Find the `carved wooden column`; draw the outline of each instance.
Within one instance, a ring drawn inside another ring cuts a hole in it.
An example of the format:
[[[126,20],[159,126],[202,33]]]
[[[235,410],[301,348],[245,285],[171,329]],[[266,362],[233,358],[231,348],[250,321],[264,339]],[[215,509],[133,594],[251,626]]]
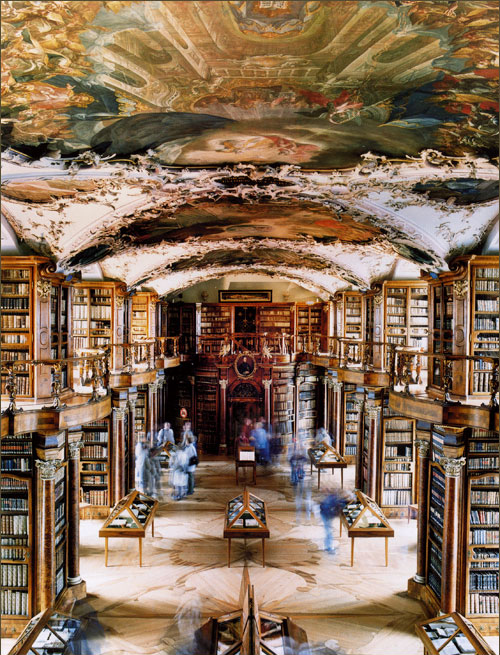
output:
[[[331,380],[332,398],[332,411],[333,415],[332,419],[332,439],[335,446],[340,452],[341,445],[342,409],[342,395],[343,383],[335,380]]]
[[[220,379],[219,382],[220,387],[219,398],[219,431],[220,435],[219,448],[219,453],[227,453],[226,430],[227,402],[227,386],[228,382],[227,379]]]
[[[157,428],[163,427],[163,425],[166,420],[165,410],[164,393],[165,378],[162,376],[157,380],[158,390],[157,399],[158,405],[157,424]]]
[[[44,611],[53,605],[55,601],[55,579],[56,575],[55,544],[54,538],[55,532],[55,480],[56,472],[62,463],[62,460],[55,459],[50,461],[36,460],[35,464],[38,469],[36,522],[37,528],[37,582],[36,586],[37,594],[37,611]]]
[[[379,431],[379,427],[381,408],[371,406],[366,409],[366,416],[370,422],[369,427],[368,461],[367,464],[367,495],[372,498],[377,502],[377,487],[378,459]],[[363,434],[360,440],[363,445]]]
[[[67,506],[68,528],[67,542],[68,544],[68,585],[72,586],[80,584],[82,580],[80,573],[79,551],[80,529],[79,498],[79,494],[80,484],[79,480],[80,474],[80,451],[83,446],[82,435],[81,431],[68,435],[68,439],[73,439],[68,445],[68,495]]]
[[[328,379],[327,375],[322,377],[323,389],[323,423],[322,427],[324,427],[328,432],[328,409],[329,405],[328,400]]]
[[[356,457],[355,486],[357,489],[361,489],[362,485],[362,461],[363,439],[364,411],[364,401],[356,400],[353,404],[359,412],[360,419],[358,425],[358,433],[356,449]]]
[[[414,582],[425,585],[426,579],[427,531],[427,513],[429,500],[427,496],[428,492],[429,464],[429,458],[430,442],[423,439],[415,440],[415,445],[418,450],[418,472],[417,489],[418,511],[418,521],[417,528],[418,532],[417,541],[417,571],[414,577]]]
[[[127,482],[128,490],[131,490],[135,488],[135,449],[136,445],[135,424],[135,418],[137,397],[137,393],[135,390],[132,394],[129,388],[128,401],[128,423],[129,445],[128,453],[129,461],[128,472],[129,476]]]
[[[150,435],[150,441],[149,446],[153,446],[154,439],[157,429],[157,399],[158,386],[156,381],[152,383],[148,383],[148,414],[146,418],[147,431]]]
[[[465,457],[455,458],[441,457],[440,464],[445,472],[445,497],[443,533],[442,566],[441,599],[441,610],[445,613],[456,611],[458,561],[459,495],[459,481],[462,467],[465,463]]]
[[[115,505],[125,494],[125,468],[124,464],[125,452],[125,430],[126,408],[122,406],[112,408],[112,431],[113,437],[112,446],[111,479],[110,506]]]
[[[272,379],[263,379],[263,385],[265,390],[264,397],[265,406],[264,410],[265,420],[268,425],[272,424],[271,423],[271,395]]]

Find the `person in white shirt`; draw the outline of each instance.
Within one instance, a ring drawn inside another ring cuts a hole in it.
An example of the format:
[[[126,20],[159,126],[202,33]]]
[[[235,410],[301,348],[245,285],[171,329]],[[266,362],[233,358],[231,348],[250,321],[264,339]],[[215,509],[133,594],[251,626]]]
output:
[[[324,441],[327,445],[332,446],[332,442],[330,436],[324,427],[321,427],[317,432],[315,441],[315,445],[320,445]]]
[[[194,443],[194,438],[192,435],[187,437],[187,445],[185,449],[186,454],[188,463],[187,470],[187,474],[188,478],[187,483],[187,495],[190,495],[194,493],[195,478],[194,474],[196,469],[197,463],[197,452]]]
[[[174,433],[169,422],[165,422],[163,428],[159,430],[156,439],[156,447],[160,448],[169,442],[175,445]]]

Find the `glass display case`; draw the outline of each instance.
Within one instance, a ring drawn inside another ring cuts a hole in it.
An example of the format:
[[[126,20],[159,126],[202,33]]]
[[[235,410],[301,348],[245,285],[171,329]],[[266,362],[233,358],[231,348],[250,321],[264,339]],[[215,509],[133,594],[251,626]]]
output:
[[[479,655],[493,655],[494,651],[489,646],[473,625],[458,613],[454,612],[431,619],[427,619],[416,624],[415,629],[417,634],[423,643],[425,655],[458,655],[462,654]]]
[[[263,566],[265,566],[265,539],[270,536],[267,519],[267,511],[265,502],[256,496],[252,494],[250,494],[246,488],[243,493],[230,500],[227,504],[224,530],[223,537],[228,539],[228,567],[230,566],[231,538],[242,538],[246,539],[257,538],[262,538],[262,546]]]
[[[394,537],[394,532],[384,514],[378,505],[369,497],[360,490],[355,490],[356,499],[350,502],[344,507],[340,516],[340,536],[342,536],[342,525],[346,526],[348,537],[352,538],[351,545],[351,566],[353,566],[354,556],[354,540],[358,537],[364,538],[379,537],[385,537],[385,562],[388,567],[388,537]]]
[[[321,470],[327,469],[331,469],[333,475],[336,468],[341,470],[341,485],[343,489],[343,469],[347,467],[347,462],[334,447],[323,442],[309,449],[308,453],[311,465],[311,474],[312,476],[313,464],[318,472],[318,490],[320,487],[320,480]]]
[[[8,655],[78,655],[82,652],[81,645],[82,637],[86,624],[85,620],[76,619],[49,608],[32,618],[10,651]]]
[[[123,538],[138,538],[139,542],[139,554],[140,566],[142,566],[142,540],[145,536],[147,529],[151,523],[152,529],[152,536],[154,536],[154,517],[159,504],[159,501],[149,497],[137,490],[133,490],[113,507],[108,517],[99,532],[99,537],[105,537],[105,566],[107,566],[108,558],[108,540],[110,537]]]

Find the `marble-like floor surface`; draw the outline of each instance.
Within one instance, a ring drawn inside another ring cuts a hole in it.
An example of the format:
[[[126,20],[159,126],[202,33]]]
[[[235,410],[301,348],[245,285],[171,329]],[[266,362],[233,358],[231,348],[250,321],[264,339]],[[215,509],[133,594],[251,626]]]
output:
[[[197,471],[195,495],[177,502],[171,499],[165,471],[160,496],[161,501],[155,522],[155,536],[148,535],[143,544],[143,566],[139,568],[137,539],[110,539],[108,568],[104,567],[104,540],[97,536],[102,521],[81,521],[81,573],[87,584],[88,598],[73,608],[74,614],[93,617],[94,630],[83,653],[91,655],[177,655],[189,653],[188,638],[209,617],[237,609],[242,570],[246,562],[261,609],[289,616],[306,631],[314,652],[323,655],[422,655],[423,648],[414,631],[414,623],[425,617],[421,605],[406,595],[407,579],[415,573],[416,547],[416,520],[392,519],[396,537],[389,540],[389,568],[384,565],[384,539],[357,539],[354,566],[350,567],[350,540],[344,535],[339,541],[338,520],[334,521],[335,543],[339,550],[334,556],[323,550],[324,531],[320,517],[296,514],[294,493],[286,466],[258,470],[257,485],[248,488],[267,502],[270,536],[266,543],[266,568],[262,567],[260,541],[233,540],[231,569],[227,567],[227,541],[222,536],[225,504],[244,487],[235,487],[234,462],[214,458],[201,461]],[[339,473],[322,475],[322,492],[316,490],[317,477],[315,472],[312,479],[312,499],[317,502],[340,483]],[[353,489],[354,469],[351,465],[344,474],[344,488]]]

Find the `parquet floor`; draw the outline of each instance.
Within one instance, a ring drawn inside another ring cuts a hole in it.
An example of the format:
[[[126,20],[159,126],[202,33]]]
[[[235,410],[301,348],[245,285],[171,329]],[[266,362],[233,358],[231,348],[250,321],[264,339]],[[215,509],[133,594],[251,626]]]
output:
[[[225,503],[237,494],[233,462],[215,459],[201,462],[198,468],[195,495],[178,502],[171,500],[165,477],[160,506],[155,523],[155,537],[148,536],[144,541],[142,569],[138,565],[138,548],[136,539],[110,539],[109,567],[104,568],[104,540],[97,536],[102,521],[81,521],[81,573],[87,583],[88,599],[74,607],[74,613],[92,617],[94,628],[82,655],[177,655],[189,653],[188,637],[209,617],[236,609],[243,566],[247,563],[260,608],[289,616],[306,631],[314,653],[324,655],[422,655],[423,649],[414,632],[414,623],[424,617],[420,604],[406,596],[406,583],[415,572],[416,520],[392,519],[396,537],[389,540],[389,568],[384,567],[384,539],[357,539],[354,567],[350,568],[350,539],[338,539],[338,521],[335,521],[335,541],[339,548],[337,556],[323,552],[323,527],[320,518],[302,516],[300,522],[296,521],[294,493],[286,466],[258,472],[255,493],[267,502],[271,536],[266,542],[266,568],[261,567],[261,541],[232,540],[232,568],[227,568],[227,541],[222,538]],[[313,473],[313,498],[316,502],[340,481],[340,475],[323,474],[321,494],[316,493],[317,477]],[[350,466],[344,474],[344,488],[353,489],[354,468]]]

